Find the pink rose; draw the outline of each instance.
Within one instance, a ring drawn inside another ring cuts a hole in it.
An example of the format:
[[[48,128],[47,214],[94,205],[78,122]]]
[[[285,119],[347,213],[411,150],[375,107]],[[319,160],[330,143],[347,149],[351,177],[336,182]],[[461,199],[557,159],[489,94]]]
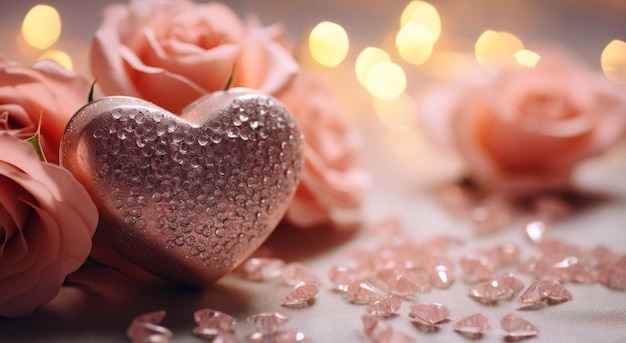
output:
[[[333,215],[340,211],[352,211],[361,208],[369,182],[369,176],[361,160],[359,137],[354,127],[349,124],[330,88],[320,78],[302,72],[293,81],[286,90],[278,95],[278,99],[293,113],[305,138],[304,143],[304,162],[300,185],[297,190],[291,205],[286,214],[287,221],[299,227],[310,227],[331,221]]]
[[[74,271],[84,262],[90,251],[92,238],[98,221],[98,212],[87,192],[68,171],[54,164],[42,162],[31,145],[9,134],[0,132],[0,217],[0,316],[13,317],[29,315],[38,307],[54,298],[66,276]]]
[[[554,51],[542,54],[539,63],[532,69],[510,66],[501,68],[492,73],[484,71],[465,81],[433,93],[423,99],[421,111],[425,126],[440,142],[452,145],[466,162],[469,175],[481,188],[516,197],[528,195],[541,191],[564,190],[570,187],[570,176],[577,164],[587,158],[601,154],[618,142],[623,137],[626,126],[626,90],[598,74],[587,70],[570,56],[563,53]]]
[[[8,60],[0,54],[0,132],[5,131],[21,139],[26,139],[34,135],[41,115],[43,116],[42,122],[41,143],[44,154],[49,162],[58,163],[59,145],[66,125],[75,112],[87,103],[91,84],[85,79],[67,71],[57,63],[50,60],[43,60],[37,63],[31,68],[23,67],[14,62]]]
[[[282,38],[282,30],[276,26],[263,28],[253,25],[245,25],[228,6],[217,3],[196,4],[187,0],[132,0],[127,4],[115,4],[105,8],[103,21],[96,33],[91,46],[91,69],[105,95],[127,95],[146,99],[174,113],[178,113],[189,103],[203,95],[223,89],[231,72],[235,66],[232,87],[246,87],[256,89],[272,94],[280,90],[298,69],[298,65],[280,42]]]

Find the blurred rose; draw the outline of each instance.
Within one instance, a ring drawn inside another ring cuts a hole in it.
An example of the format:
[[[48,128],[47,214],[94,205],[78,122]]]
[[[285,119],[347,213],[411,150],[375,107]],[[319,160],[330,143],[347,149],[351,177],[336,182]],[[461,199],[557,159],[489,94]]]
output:
[[[301,177],[301,183],[297,190],[292,203],[286,214],[286,220],[299,227],[309,227],[330,221],[334,212],[358,209],[363,203],[368,183],[368,174],[360,158],[360,142],[356,130],[347,121],[333,93],[322,80],[312,75],[301,73],[295,78],[286,91],[278,95],[278,99],[293,113],[305,138],[304,155],[304,165]]]
[[[31,68],[23,67],[14,62],[8,60],[0,54],[0,132],[5,131],[21,139],[26,139],[35,135],[40,116],[43,116],[42,122],[41,143],[44,154],[49,162],[58,163],[59,146],[66,124],[76,111],[87,103],[90,86],[89,82],[85,79],[67,71],[57,63],[50,60],[43,60],[37,63]]]
[[[127,4],[115,4],[105,8],[103,21],[96,33],[91,46],[91,69],[105,95],[126,95],[138,97],[152,102],[174,113],[178,113],[189,103],[203,95],[223,89],[235,65],[232,87],[245,87],[257,89],[272,94],[280,90],[298,70],[298,66],[289,53],[281,44],[283,31],[276,26],[262,28],[256,25],[245,25],[228,6],[217,3],[196,4],[186,0],[132,0]]]
[[[98,212],[89,195],[68,171],[54,164],[42,162],[31,145],[6,133],[0,132],[0,213],[0,316],[13,317],[29,315],[38,307],[54,298],[67,275],[75,270],[84,262],[90,251],[92,238],[98,221]]]
[[[542,54],[539,62],[534,69],[508,66],[490,72],[484,71],[465,81],[433,93],[423,99],[421,112],[425,127],[442,143],[452,145],[466,162],[470,177],[482,188],[514,196],[523,196],[541,191],[562,190],[570,186],[570,176],[575,166],[584,159],[603,153],[617,142],[625,132],[626,120],[626,91],[601,75],[586,69],[570,56],[561,52],[551,51]]]

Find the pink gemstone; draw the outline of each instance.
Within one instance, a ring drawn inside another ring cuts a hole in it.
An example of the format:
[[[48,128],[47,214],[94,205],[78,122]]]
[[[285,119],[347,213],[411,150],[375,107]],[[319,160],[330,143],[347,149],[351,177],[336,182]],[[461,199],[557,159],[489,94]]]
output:
[[[373,303],[366,308],[366,312],[372,315],[377,316],[389,316],[395,313],[400,308],[401,304],[401,300],[397,297],[393,295],[389,295],[374,301]]]
[[[294,286],[291,292],[285,296],[281,302],[281,306],[288,307],[305,307],[309,305],[313,299],[320,289],[320,285],[317,283],[310,283],[305,281],[301,281],[301,282]]]
[[[134,318],[131,324],[127,330],[127,335],[133,343],[136,342],[147,342],[166,343],[170,342],[173,335],[171,331],[165,327],[159,325],[166,314],[166,312],[161,310],[162,311],[157,311],[143,314]]]
[[[278,278],[282,275],[282,269],[286,263],[282,260],[277,258],[261,257],[257,258],[250,258],[244,263],[241,269],[243,272],[245,278],[254,281],[266,281]]]
[[[491,279],[496,277],[497,273],[496,273],[493,265],[490,260],[488,260],[486,256],[478,255],[473,255],[464,257],[460,261],[460,266],[462,271],[467,279],[471,281],[482,281]]]
[[[382,284],[385,289],[391,293],[396,295],[403,296],[407,296],[415,293],[419,291],[418,286],[414,283],[402,273],[397,272],[394,270],[386,270],[379,273],[377,278]]]
[[[360,279],[362,273],[358,270],[342,266],[333,266],[329,271],[328,275],[331,282],[335,285],[341,289],[341,288],[345,289],[350,282],[356,281]]]
[[[304,333],[297,331],[276,331],[271,337],[270,342],[277,343],[309,343],[311,342]]]
[[[518,261],[519,255],[519,248],[515,244],[511,243],[502,243],[504,244],[499,244],[485,251],[484,254],[494,267],[497,268],[510,265]]]
[[[301,264],[296,262],[291,263],[283,267],[282,272],[282,277],[287,283],[291,285],[295,285],[303,281],[309,283],[314,283],[321,284],[321,278],[319,277],[307,268]]]
[[[448,319],[450,314],[450,310],[445,306],[441,304],[435,303],[430,304],[414,304],[409,307],[409,317],[418,321],[426,325],[433,325],[441,322]]]
[[[553,304],[571,300],[573,297],[571,293],[565,289],[559,281],[555,280],[541,280],[535,282],[528,287],[518,299],[517,302],[523,304],[534,305],[544,303]]]
[[[460,333],[473,335],[476,334],[481,334],[483,331],[492,329],[488,323],[488,318],[482,314],[478,313],[478,314],[473,315],[456,322],[453,326],[453,330]]]
[[[537,220],[533,220],[525,225],[525,232],[527,236],[532,242],[537,243],[541,242],[545,233],[547,229],[547,224],[543,221]]]
[[[473,286],[469,289],[467,294],[473,299],[481,303],[488,304],[492,304],[502,299],[510,299],[523,288],[523,283],[514,277],[512,274],[508,273],[501,276],[499,278],[484,282]]]
[[[619,259],[617,255],[607,247],[602,245],[593,249],[592,256],[595,260],[597,267],[604,267],[609,265],[613,263]]]
[[[619,290],[626,290],[626,256],[623,256],[615,262],[601,269],[598,276],[599,281],[607,287]]]
[[[356,304],[369,304],[383,297],[382,293],[371,284],[365,281],[354,281],[348,285],[346,293],[347,293],[349,297],[349,301]]]
[[[267,312],[255,314],[247,317],[247,322],[254,324],[258,330],[262,333],[273,333],[277,331],[277,329],[289,320],[289,316],[287,314],[277,311],[272,312]]]
[[[573,281],[579,283],[583,283],[588,284],[597,282],[597,273],[589,268],[582,264],[577,264],[570,269],[570,274]]]
[[[226,331],[221,331],[210,340],[213,343],[240,343],[240,342],[235,335],[231,330],[224,330]]]
[[[470,218],[472,221],[477,232],[482,234],[496,232],[508,224],[512,218],[512,209],[503,199],[496,197],[488,198],[481,204],[473,208],[470,213]]]
[[[429,278],[432,285],[438,288],[446,289],[451,285],[454,280],[454,272],[451,263],[446,259],[440,257],[434,259],[431,262],[428,269]]]
[[[417,271],[408,270],[404,272],[404,276],[412,282],[417,288],[417,292],[426,292],[430,290],[431,286],[427,275],[424,273],[417,272]]]
[[[389,324],[379,321],[375,316],[369,315],[364,315],[362,318],[362,322],[364,327],[363,332],[372,342],[399,343],[416,343],[415,339],[403,333],[395,331]]]
[[[531,337],[535,336],[539,334],[539,329],[527,321],[513,314],[508,314],[502,318],[500,323],[502,328],[508,333],[506,337],[515,338],[524,338]]]
[[[235,322],[235,319],[231,316],[222,312],[215,310],[206,308],[196,311],[194,314],[194,320],[198,326],[206,327],[210,327],[222,330],[229,330]]]

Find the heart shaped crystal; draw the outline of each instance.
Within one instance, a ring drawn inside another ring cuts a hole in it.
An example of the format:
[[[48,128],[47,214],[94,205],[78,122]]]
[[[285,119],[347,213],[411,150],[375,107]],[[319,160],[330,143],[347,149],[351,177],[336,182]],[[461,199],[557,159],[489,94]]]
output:
[[[233,89],[205,96],[190,105],[177,116],[151,103],[132,97],[108,97],[93,102],[80,109],[69,122],[62,140],[60,161],[86,188],[99,208],[100,220],[96,235],[121,255],[142,268],[162,278],[179,284],[202,287],[212,283],[236,266],[250,254],[269,236],[284,214],[297,187],[303,158],[301,134],[295,120],[287,109],[274,98],[249,89]]]

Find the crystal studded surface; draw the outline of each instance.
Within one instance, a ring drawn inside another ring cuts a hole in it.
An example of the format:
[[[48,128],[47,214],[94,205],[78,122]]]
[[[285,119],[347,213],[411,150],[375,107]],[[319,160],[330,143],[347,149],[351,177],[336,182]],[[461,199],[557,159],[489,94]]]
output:
[[[90,192],[100,211],[101,221],[96,234],[120,254],[147,270],[161,277],[178,283],[202,287],[214,281],[232,269],[259,246],[273,230],[286,210],[297,185],[302,161],[302,137],[295,121],[286,108],[273,98],[250,90],[233,89],[228,91],[205,96],[185,109],[179,117],[142,100],[125,97],[112,97],[94,101],[79,111],[70,121],[62,142],[62,162]]]

